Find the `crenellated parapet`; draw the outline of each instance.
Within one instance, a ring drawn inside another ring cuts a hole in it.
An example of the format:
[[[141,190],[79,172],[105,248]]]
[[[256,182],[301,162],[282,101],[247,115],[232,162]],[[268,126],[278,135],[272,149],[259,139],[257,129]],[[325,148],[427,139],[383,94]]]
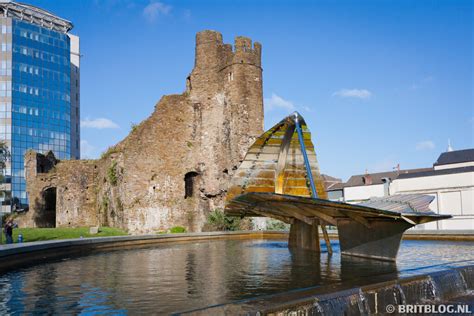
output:
[[[214,31],[207,30],[197,33],[196,40],[195,69],[211,71],[221,70],[233,64],[249,64],[254,66],[261,67],[261,44],[257,42],[252,44],[252,40],[248,37],[238,36],[235,38],[234,45],[223,43],[222,33]]]
[[[252,40],[249,38],[241,36],[235,37],[234,52],[232,62],[234,64],[250,64],[261,68],[261,48],[262,48],[260,43],[256,42],[252,45]]]

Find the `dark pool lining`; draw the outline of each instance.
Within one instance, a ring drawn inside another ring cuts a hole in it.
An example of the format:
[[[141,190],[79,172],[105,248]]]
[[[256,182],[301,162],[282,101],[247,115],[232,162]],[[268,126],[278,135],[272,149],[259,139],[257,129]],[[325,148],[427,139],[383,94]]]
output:
[[[222,308],[228,307],[229,309],[240,306],[246,307],[251,306],[256,311],[263,309],[273,304],[282,304],[284,301],[291,302],[290,304],[297,304],[301,302],[307,301],[309,297],[347,291],[358,288],[369,287],[376,287],[386,285],[395,284],[400,280],[406,282],[430,277],[430,273],[440,273],[447,272],[453,270],[474,267],[474,260],[464,260],[447,263],[449,264],[466,262],[471,264],[454,267],[446,266],[446,269],[442,269],[437,271],[429,271],[429,273],[409,276],[401,277],[396,273],[391,273],[376,275],[369,280],[365,277],[355,278],[349,282],[337,282],[327,285],[321,285],[295,289],[283,292],[258,296],[250,298],[246,298],[225,303],[211,305],[199,308],[175,312],[171,315],[193,314],[200,315],[204,315],[209,312],[212,313],[214,309],[223,310]],[[443,266],[446,264],[441,264],[407,270],[421,270],[439,266]],[[353,283],[351,281],[359,281]]]

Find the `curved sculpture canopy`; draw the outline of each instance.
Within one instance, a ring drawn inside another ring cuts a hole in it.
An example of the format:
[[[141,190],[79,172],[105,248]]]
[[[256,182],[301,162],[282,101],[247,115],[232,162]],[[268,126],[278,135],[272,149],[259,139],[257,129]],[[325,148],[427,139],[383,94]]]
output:
[[[325,191],[310,133],[303,118],[296,112],[281,121],[258,138],[250,148],[240,166],[235,172],[228,191],[225,211],[228,216],[261,216],[272,217],[292,224],[290,232],[290,246],[320,251],[317,226],[321,224],[329,250],[331,246],[324,227],[327,223],[338,227],[341,250],[343,254],[389,260],[395,260],[403,232],[414,225],[450,218],[450,215],[439,215],[428,209],[433,197],[424,195],[397,195],[371,199],[360,204],[351,204],[327,200],[327,195]]]
[[[249,149],[242,163],[234,175],[228,190],[227,201],[231,201],[235,197],[248,192],[261,192],[283,194],[306,197],[311,197],[311,186],[306,169],[299,139],[295,124],[297,119],[301,129],[305,147],[318,197],[323,199],[327,198],[320,172],[313,143],[311,139],[311,134],[303,118],[296,112],[278,123],[259,137]]]

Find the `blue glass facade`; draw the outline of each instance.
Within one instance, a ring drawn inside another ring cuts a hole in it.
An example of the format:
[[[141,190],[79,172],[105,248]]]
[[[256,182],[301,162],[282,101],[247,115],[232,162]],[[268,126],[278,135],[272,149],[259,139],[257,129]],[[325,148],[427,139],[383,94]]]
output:
[[[11,160],[5,171],[5,185],[10,188],[10,194],[6,194],[2,199],[2,205],[14,205],[13,209],[24,207],[28,202],[26,192],[24,172],[24,155],[29,148],[44,154],[52,150],[58,159],[71,159],[71,82],[70,39],[67,33],[57,31],[21,20],[2,18],[1,24],[2,28],[1,42],[2,46],[0,82],[0,139],[5,141],[10,148],[11,154]]]

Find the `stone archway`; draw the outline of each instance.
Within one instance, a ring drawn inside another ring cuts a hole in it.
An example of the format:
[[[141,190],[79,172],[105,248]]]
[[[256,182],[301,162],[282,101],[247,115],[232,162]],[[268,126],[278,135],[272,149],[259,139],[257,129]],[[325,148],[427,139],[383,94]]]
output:
[[[199,175],[199,173],[192,171],[187,173],[186,173],[184,178],[185,186],[185,194],[184,198],[190,198],[194,196],[197,192],[197,178]]]
[[[45,189],[42,193],[43,205],[38,209],[38,213],[35,219],[36,225],[37,227],[46,228],[52,228],[56,227],[56,203],[57,191],[56,187],[52,187]]]

